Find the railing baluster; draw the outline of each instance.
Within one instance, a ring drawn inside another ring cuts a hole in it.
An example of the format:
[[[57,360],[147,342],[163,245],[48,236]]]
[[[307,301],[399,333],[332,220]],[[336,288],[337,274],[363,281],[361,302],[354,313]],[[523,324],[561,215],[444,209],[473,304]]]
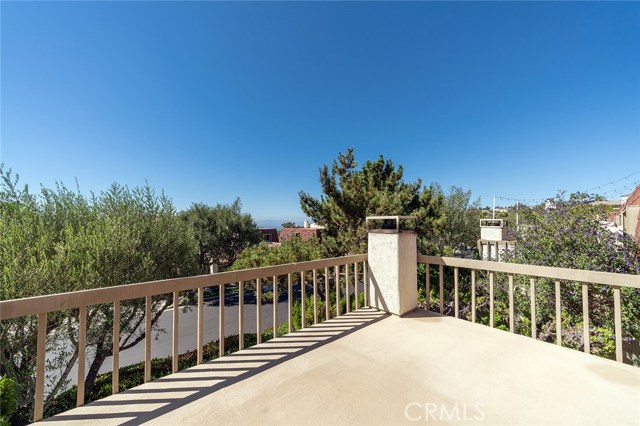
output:
[[[454,314],[455,318],[459,318],[459,269],[458,267],[454,267]]]
[[[325,320],[331,319],[330,318],[330,299],[329,295],[330,291],[329,272],[329,268],[325,266],[324,281],[325,303]]]
[[[145,383],[151,381],[151,343],[152,323],[151,319],[152,305],[152,296],[146,296],[145,299],[145,364],[144,379]]]
[[[314,320],[314,324],[315,326],[318,322],[318,315],[317,296],[318,287],[317,278],[317,269],[313,269],[313,302]]]
[[[345,264],[345,279],[346,301],[346,311],[348,314],[351,310],[351,286],[350,279],[349,264]]]
[[[490,309],[489,307],[490,319],[490,326],[494,328],[494,274],[493,272],[489,272],[489,303]]]
[[[588,283],[582,283],[582,292],[583,314],[583,342],[584,340],[583,349],[585,353],[590,353],[590,337],[589,314],[589,308],[588,287]]]
[[[613,286],[614,304],[614,313],[615,335],[616,361],[623,362],[622,343],[623,336],[622,335],[621,313],[621,309],[620,286]]]
[[[198,287],[197,326],[197,364],[201,364],[203,361],[203,317],[204,287]]]
[[[560,285],[560,281],[556,279],[555,284],[555,293],[556,315],[556,336],[557,334],[556,342],[557,346],[562,344],[561,327],[561,304]]]
[[[40,421],[43,417],[44,393],[45,369],[46,338],[47,330],[47,313],[42,313],[38,315],[37,343],[36,364],[36,382],[34,400],[34,421]]]
[[[120,323],[120,301],[115,299],[114,304],[113,336],[112,364],[112,394],[115,394],[119,392],[119,345]]]
[[[172,346],[172,372],[175,373],[178,371],[178,362],[179,340],[179,292],[175,291],[177,292],[173,292],[173,313]]]
[[[223,357],[225,353],[225,319],[224,315],[225,297],[225,284],[220,284],[219,287],[219,358]]]
[[[509,276],[509,323],[510,333],[514,333],[515,329],[514,306],[514,285],[513,276],[511,273]]]
[[[244,281],[238,281],[238,312],[239,318],[238,316],[239,336],[239,350],[244,349]]]
[[[472,314],[472,322],[475,323],[476,321],[476,271],[472,269],[471,272],[471,295],[472,311],[471,316]]]
[[[336,265],[334,268],[335,279],[336,289],[336,317],[341,315],[340,314],[340,294],[341,290],[340,285],[340,265]]]
[[[444,314],[444,269],[443,265],[439,265],[439,293],[440,301],[439,306],[440,310],[440,314]]]
[[[425,274],[426,302],[426,308],[429,312],[431,310],[430,297],[430,265],[427,263],[425,263]]]
[[[355,306],[355,310],[359,309],[359,288],[358,267],[358,263],[356,262],[355,261],[353,265],[354,269],[354,286]]]
[[[530,298],[531,308],[530,306],[531,314],[531,334],[532,338],[536,339],[537,337],[536,309],[536,279],[532,277],[530,279]]]
[[[301,270],[300,275],[301,298],[301,328],[305,328],[306,326],[306,279],[305,272]]]
[[[262,303],[262,285],[261,278],[257,278],[256,281],[256,330],[257,330],[256,334],[257,344],[260,344],[262,341],[262,323],[261,319]]]
[[[273,334],[274,338],[278,336],[278,320],[277,309],[279,298],[279,289],[278,276],[273,276],[273,284],[272,288],[273,298]]]
[[[78,364],[77,377],[77,386],[76,405],[79,407],[84,405],[85,395],[85,389],[84,385],[85,379],[85,368],[86,346],[86,330],[87,310],[86,306],[81,306],[79,309],[79,326],[78,349],[78,356],[77,360]]]
[[[363,282],[364,300],[364,304],[366,308],[370,307],[369,295],[368,278],[368,264],[366,260],[362,262],[363,264]]]
[[[288,333],[292,333],[293,331],[293,317],[292,313],[293,301],[293,296],[292,273],[288,273]]]

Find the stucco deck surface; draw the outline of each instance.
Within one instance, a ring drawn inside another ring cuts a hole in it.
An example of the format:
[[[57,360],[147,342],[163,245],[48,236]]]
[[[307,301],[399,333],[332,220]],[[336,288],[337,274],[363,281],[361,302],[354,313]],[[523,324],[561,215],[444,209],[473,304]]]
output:
[[[482,424],[491,425],[640,425],[640,369],[484,326],[421,311],[402,318],[367,310],[361,310],[310,328],[210,362],[45,420],[50,424],[105,425],[151,424],[156,425],[306,425]]]

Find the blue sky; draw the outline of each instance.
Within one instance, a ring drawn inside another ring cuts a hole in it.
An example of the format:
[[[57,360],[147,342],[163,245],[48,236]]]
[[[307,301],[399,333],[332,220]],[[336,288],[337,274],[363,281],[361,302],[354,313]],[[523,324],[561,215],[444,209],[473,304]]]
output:
[[[319,196],[318,169],[352,145],[360,162],[382,155],[405,167],[405,179],[463,186],[489,206],[494,195],[526,199],[552,197],[559,188],[574,191],[599,186],[640,170],[640,3],[365,2],[1,2],[1,101],[0,160],[20,174],[23,183],[51,185],[57,180],[73,186],[76,177],[83,191],[101,191],[114,181],[132,186],[148,183],[167,192],[182,210],[193,202],[228,203],[240,196],[245,210],[259,220],[302,219],[297,192],[303,190]],[[615,195],[640,179],[639,175],[602,187]]]

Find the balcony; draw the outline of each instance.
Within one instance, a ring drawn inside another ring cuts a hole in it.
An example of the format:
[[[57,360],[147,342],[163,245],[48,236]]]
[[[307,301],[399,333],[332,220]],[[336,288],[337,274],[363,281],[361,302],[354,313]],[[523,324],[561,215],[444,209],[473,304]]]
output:
[[[640,369],[623,363],[621,288],[640,288],[640,276],[418,255],[401,243],[393,247],[382,241],[388,238],[411,238],[411,230],[402,236],[398,225],[395,234],[387,229],[370,240],[368,254],[87,291],[0,302],[0,319],[4,321],[28,315],[38,315],[38,339],[34,419],[53,424],[104,425],[168,424],[416,424],[434,422],[453,424],[473,423],[497,425],[586,424],[640,424]],[[78,368],[77,408],[43,420],[47,317],[48,313],[77,308],[79,366],[85,365],[87,313],[95,304],[114,304],[113,341],[119,342],[121,302],[137,298],[146,299],[145,384],[118,393],[120,358],[117,349],[112,357],[114,395],[85,405],[83,384],[84,368]],[[589,289],[593,284],[612,287],[616,341],[616,361],[593,356],[587,338],[581,351],[563,347],[561,286],[581,282],[584,332],[589,333]],[[180,292],[196,290],[197,366],[179,371],[180,309],[172,309],[172,374],[151,382],[151,305],[153,296],[172,293],[174,307],[179,305]],[[238,351],[225,355],[225,331],[235,319],[240,340],[248,328],[245,311],[256,309],[255,330],[265,330],[265,315],[281,325],[279,304],[244,303],[248,287],[260,302],[263,287],[271,283],[276,302],[280,291],[286,294],[288,334],[268,340],[246,348],[240,342]],[[556,345],[536,340],[536,286],[541,278],[555,283]],[[514,281],[526,279],[531,300],[531,337],[515,333]],[[217,322],[203,320],[204,288],[238,288],[237,314],[225,309],[225,297],[220,297]],[[314,293],[313,321],[295,332],[292,319],[294,274],[308,283],[300,287],[302,305],[308,293]],[[415,297],[407,299],[405,294],[415,294],[418,264],[437,274],[425,274],[427,294],[437,293],[440,299],[425,304],[439,312],[414,308]],[[497,329],[495,293],[499,278],[508,280],[508,307],[507,330]],[[216,359],[203,363],[204,330],[211,327],[218,328],[219,352]],[[471,311],[467,320],[461,318],[460,271],[470,271]],[[488,325],[479,324],[479,273],[487,273]],[[339,290],[333,303],[329,299],[329,286]],[[444,279],[446,271],[453,275],[452,286]],[[451,316],[443,315],[448,304],[452,306]],[[343,312],[340,308],[340,298],[347,301]],[[359,306],[360,294],[364,292],[364,306]]]
[[[301,425],[308,424],[418,424],[423,423],[513,425],[573,424],[577,425],[636,424],[640,421],[640,370],[634,367],[427,311],[418,310],[405,317],[397,317],[372,309],[360,309],[325,322],[269,341],[47,419],[44,423],[78,425],[133,425],[146,423],[158,425],[247,424]]]

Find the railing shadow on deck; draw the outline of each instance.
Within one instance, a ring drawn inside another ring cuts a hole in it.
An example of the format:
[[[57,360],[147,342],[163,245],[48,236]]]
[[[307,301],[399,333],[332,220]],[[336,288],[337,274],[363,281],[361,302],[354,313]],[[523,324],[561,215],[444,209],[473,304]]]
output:
[[[162,415],[182,407],[222,389],[250,378],[258,374],[344,337],[388,317],[388,313],[371,309],[364,308],[271,340],[173,374],[106,398],[43,420],[39,423],[51,422],[53,425],[59,422],[84,424],[108,419],[110,424],[117,424],[123,426],[131,426],[153,421]],[[174,396],[177,393],[189,393],[186,395]],[[118,423],[116,419],[122,418],[122,422]]]

